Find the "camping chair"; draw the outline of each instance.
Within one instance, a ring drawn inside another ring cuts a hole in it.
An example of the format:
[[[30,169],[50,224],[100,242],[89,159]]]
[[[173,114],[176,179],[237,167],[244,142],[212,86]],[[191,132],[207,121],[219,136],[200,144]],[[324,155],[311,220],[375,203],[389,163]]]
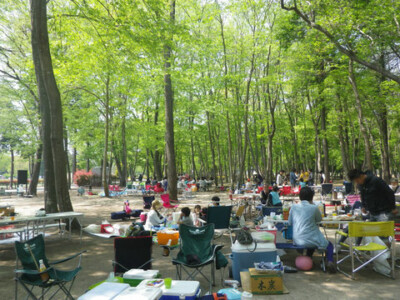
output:
[[[143,205],[144,209],[150,209],[152,205],[152,203],[155,199],[155,197],[153,196],[144,195],[143,198]]]
[[[349,243],[340,243],[341,246],[349,249],[349,253],[339,261],[338,250],[336,254],[337,266],[337,270],[355,280],[355,273],[375,260],[386,253],[390,253],[391,259],[391,266],[390,268],[393,280],[395,275],[394,273],[395,255],[394,222],[392,220],[387,222],[350,222],[348,228],[348,234],[342,231],[337,231],[335,235],[335,242],[338,243],[337,236],[344,236],[349,238]],[[356,239],[361,237],[385,237],[389,238],[390,247],[379,243],[371,242],[365,245],[357,246]],[[351,259],[351,263],[352,271],[351,275],[344,272],[339,266],[341,264],[349,258]],[[355,258],[360,262],[359,266],[355,268]],[[375,255],[373,251],[379,251],[379,253]]]
[[[138,269],[138,268],[146,270],[153,268],[151,262],[152,248],[153,240],[151,236],[138,236],[136,237],[130,237],[118,238],[120,237],[114,239],[114,248],[115,258],[113,262],[114,270],[115,273],[124,273],[128,270],[133,269]]]
[[[230,226],[232,207],[233,206],[212,206],[208,207],[207,212],[206,224],[214,224],[214,228],[215,230],[220,232],[220,235],[218,237],[222,236],[223,232],[223,231],[228,230],[230,235],[231,243],[232,241],[232,232]]]
[[[333,188],[333,184],[331,183],[326,183],[321,185],[321,195],[323,200],[331,200],[332,198]],[[327,198],[328,195],[330,195],[330,199]]]
[[[171,261],[176,267],[177,275],[177,279],[182,280],[182,270],[188,276],[186,280],[195,280],[195,276],[199,274],[203,276],[206,281],[209,282],[209,292],[212,293],[212,287],[215,283],[215,271],[214,264],[215,266],[216,253],[224,246],[220,245],[213,245],[212,242],[214,234],[214,224],[209,224],[202,227],[194,227],[181,224],[179,228],[180,240],[180,250],[176,258]],[[205,275],[202,270],[206,265],[211,265],[211,278]]]
[[[160,196],[163,203],[163,207],[166,208],[167,212],[170,209],[172,209],[174,212],[175,210],[178,206],[179,205],[172,205],[169,198],[169,194],[163,194],[161,195]]]
[[[60,290],[67,296],[65,298],[74,299],[70,292],[77,275],[81,269],[81,262],[82,254],[87,251],[80,252],[67,258],[52,262],[49,262],[45,254],[45,248],[43,235],[39,235],[24,242],[15,241],[15,247],[17,258],[16,262],[15,277],[16,284],[15,289],[15,299],[18,299],[18,283],[22,285],[22,286],[28,294],[27,298],[38,299],[44,299],[44,296],[55,286],[55,290],[48,299],[52,299]],[[60,264],[68,261],[79,256],[79,261],[76,268],[68,271],[55,269],[54,265]],[[39,272],[39,260],[43,260],[46,270],[43,272]],[[33,291],[35,287],[40,288],[41,290],[41,296],[36,297]],[[42,282],[41,275],[46,273],[49,275],[49,280],[45,282]],[[20,270],[19,261],[21,262],[22,268]]]

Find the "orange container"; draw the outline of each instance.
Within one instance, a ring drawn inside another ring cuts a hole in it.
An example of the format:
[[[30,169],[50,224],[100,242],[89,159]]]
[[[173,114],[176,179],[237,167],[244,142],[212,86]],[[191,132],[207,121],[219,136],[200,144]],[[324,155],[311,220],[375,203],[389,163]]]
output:
[[[167,245],[169,240],[171,240],[171,246],[178,244],[179,236],[179,232],[175,231],[168,231],[166,232],[159,232],[157,233],[158,243],[160,245]]]

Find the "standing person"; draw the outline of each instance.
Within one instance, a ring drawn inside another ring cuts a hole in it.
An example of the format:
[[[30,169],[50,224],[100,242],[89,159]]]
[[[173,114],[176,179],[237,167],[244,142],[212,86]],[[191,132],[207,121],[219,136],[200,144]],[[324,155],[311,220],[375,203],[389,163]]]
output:
[[[167,177],[164,177],[162,181],[162,185],[164,189],[164,191],[167,191],[168,186],[168,182]]]
[[[319,178],[320,184],[326,183],[325,182],[325,175],[323,171],[320,171],[319,174]]]
[[[140,174],[138,178],[139,182],[140,183],[141,183],[143,178],[143,174]]]
[[[398,179],[396,178],[392,178],[391,180],[391,184],[390,186],[394,193],[395,194],[396,194],[400,193],[400,186],[398,184]]]
[[[282,186],[284,183],[284,170],[280,170],[280,171],[277,176],[276,183],[277,186]]]
[[[294,167],[290,173],[290,181],[292,188],[296,187],[296,183],[297,179],[296,170]]]
[[[358,185],[360,191],[362,208],[363,213],[369,212],[371,221],[384,221],[393,220],[393,218],[397,213],[395,201],[394,191],[387,185],[385,181],[371,173],[367,173],[358,169],[349,170],[348,176],[351,181]]]
[[[301,203],[293,205],[289,213],[289,218],[288,223],[293,226],[293,240],[294,244],[305,248],[313,248],[324,249],[326,252],[327,264],[327,268],[331,273],[335,273],[336,270],[333,258],[333,244],[324,237],[319,228],[318,224],[322,219],[322,217],[319,208],[313,204],[313,199],[314,193],[312,189],[308,187],[305,187],[300,190],[300,196]],[[314,250],[307,250],[307,256],[312,256]]]
[[[312,171],[312,169],[309,169],[308,185],[311,186],[315,185],[314,184],[314,175]]]

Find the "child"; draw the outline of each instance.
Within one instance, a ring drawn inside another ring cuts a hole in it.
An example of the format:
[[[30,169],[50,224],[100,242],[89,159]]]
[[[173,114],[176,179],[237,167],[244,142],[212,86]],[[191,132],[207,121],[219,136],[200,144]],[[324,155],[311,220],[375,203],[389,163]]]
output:
[[[220,206],[220,198],[217,196],[213,196],[211,200],[212,200],[212,206]]]
[[[300,184],[299,182],[300,186],[301,189],[307,186],[306,181],[305,183],[303,178],[300,178]]]
[[[333,245],[324,236],[319,229],[318,224],[322,219],[322,217],[318,207],[313,204],[313,199],[314,193],[312,189],[308,187],[305,187],[300,190],[300,197],[301,203],[293,205],[289,214],[289,225],[293,225],[293,242],[297,245],[306,248],[317,248],[326,250],[328,272],[335,273],[336,269],[333,260]],[[307,256],[312,256],[313,251],[307,251]]]
[[[194,226],[193,223],[193,221],[190,214],[190,208],[186,207],[184,207],[181,209],[181,213],[180,220],[176,223],[179,224],[179,225],[182,224],[189,226]]]
[[[269,194],[269,206],[282,206],[282,203],[279,197],[279,190],[278,186],[274,186],[272,191]]]
[[[202,209],[200,205],[196,205],[194,208],[194,212],[192,214],[193,218],[193,222],[194,226],[198,227],[202,224],[201,223],[200,219],[203,220],[204,216]]]

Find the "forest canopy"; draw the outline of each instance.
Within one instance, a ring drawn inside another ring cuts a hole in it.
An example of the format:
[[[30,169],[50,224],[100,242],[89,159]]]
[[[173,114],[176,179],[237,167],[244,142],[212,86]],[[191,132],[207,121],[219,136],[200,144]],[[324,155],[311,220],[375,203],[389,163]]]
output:
[[[330,0],[139,0],[77,0],[65,1],[53,0],[47,2],[47,23],[52,65],[62,104],[63,140],[69,177],[78,169],[91,169],[97,166],[116,171],[122,186],[128,178],[142,173],[160,180],[167,174],[166,134],[171,127],[166,126],[166,102],[173,110],[174,153],[176,172],[197,178],[205,176],[214,177],[217,185],[239,183],[257,171],[270,182],[279,170],[311,169],[315,172],[324,171],[328,179],[345,177],[348,170],[357,167],[376,171],[387,181],[399,172],[400,158],[400,24],[400,2],[389,0],[336,1]],[[30,176],[34,176],[34,165],[41,161],[43,151],[41,133],[42,117],[31,44],[31,8],[27,0],[3,0],[0,4],[0,151],[8,157],[14,153],[30,164]],[[11,166],[2,172],[10,174]]]

